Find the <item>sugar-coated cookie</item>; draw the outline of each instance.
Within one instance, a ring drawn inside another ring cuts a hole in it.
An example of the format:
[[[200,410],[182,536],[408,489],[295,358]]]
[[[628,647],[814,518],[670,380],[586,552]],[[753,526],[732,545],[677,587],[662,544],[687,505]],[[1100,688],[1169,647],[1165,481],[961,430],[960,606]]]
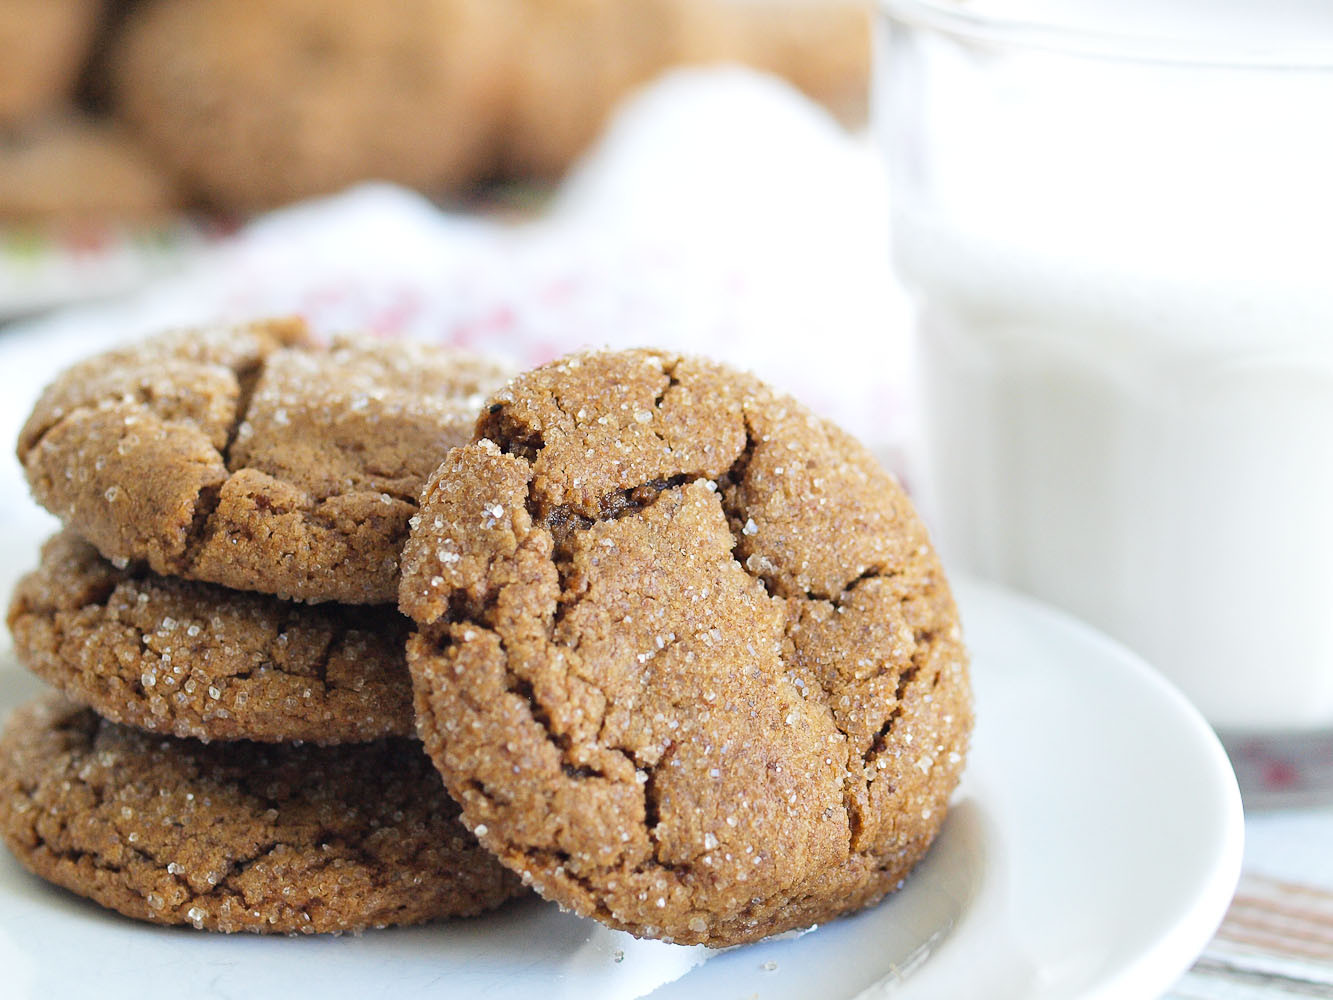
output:
[[[16,656],[26,667],[105,718],[145,730],[205,740],[303,741],[329,745],[414,734],[410,684],[404,657],[407,621],[392,607],[312,606],[151,573],[140,564],[117,570],[90,545],[67,531],[47,541],[40,566],[17,583],[7,616]]]
[[[422,483],[450,447],[468,438],[482,399],[504,380],[504,370],[471,354],[423,344],[348,336],[327,347],[312,344],[299,320],[271,322],[162,335],[80,362],[46,389],[20,434],[18,453],[36,498],[112,561],[144,560],[153,571],[301,600],[366,604],[393,603],[397,594],[398,556]]]
[[[853,438],[751,377],[710,362],[650,350],[576,355],[520,376],[493,397],[473,444],[455,449],[428,483],[404,557],[400,608],[419,624],[408,648],[419,733],[480,842],[549,899],[636,935],[724,947],[822,921],[871,903],[897,888],[938,832],[963,763],[972,720],[966,658],[952,596],[926,533],[903,492]]]
[[[16,712],[0,740],[0,834],[21,863],[43,878],[135,919],[228,932],[299,933],[341,932],[475,914],[498,905],[520,892],[519,880],[496,863],[458,822],[458,812],[417,743],[400,739],[339,747],[199,742],[152,735],[113,724],[54,695]]]

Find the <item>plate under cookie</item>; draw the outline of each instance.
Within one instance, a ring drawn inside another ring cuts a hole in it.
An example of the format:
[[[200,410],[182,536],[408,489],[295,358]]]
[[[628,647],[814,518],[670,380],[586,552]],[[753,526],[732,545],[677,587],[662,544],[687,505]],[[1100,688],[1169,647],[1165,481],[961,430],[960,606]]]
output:
[[[0,860],[0,992],[17,1000],[70,995],[85,987],[92,969],[104,1000],[172,1000],[208,989],[221,996],[272,995],[282,990],[352,998],[443,992],[454,998],[598,998],[744,996],[769,1000],[815,996],[839,1000],[983,995],[994,1000],[1158,996],[1183,972],[1220,920],[1239,871],[1242,817],[1234,780],[1221,748],[1196,712],[1164,681],[1125,650],[1065,616],[989,585],[960,581],[956,588],[974,661],[978,724],[967,774],[939,840],[903,890],[876,908],[801,935],[717,953],[633,939],[535,901],[514,904],[489,917],[347,938],[283,939],[213,935],[141,925],[104,911],[27,875],[6,852]],[[9,661],[0,664],[0,710],[7,712],[39,686]]]

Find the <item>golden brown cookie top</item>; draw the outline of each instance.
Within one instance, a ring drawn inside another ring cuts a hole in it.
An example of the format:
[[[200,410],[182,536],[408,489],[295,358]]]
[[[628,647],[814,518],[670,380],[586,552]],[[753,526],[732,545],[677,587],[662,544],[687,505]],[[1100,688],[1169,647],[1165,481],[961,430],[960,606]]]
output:
[[[472,444],[454,450],[430,480],[403,559],[401,607],[420,627],[408,646],[420,733],[479,840],[551,899],[639,935],[726,946],[827,919],[893,890],[936,833],[961,767],[971,722],[966,663],[951,595],[924,530],[901,490],[854,439],[755,379],[710,362],[650,351],[580,354],[519,377],[494,396]]]
[[[36,498],[113,561],[145,560],[154,571],[307,601],[390,604],[396,597],[398,555],[421,483],[451,446],[467,439],[481,400],[504,379],[500,367],[475,355],[422,344],[344,336],[325,348],[312,343],[300,321],[266,321],[245,326],[165,334],[73,366],[44,392],[20,435],[18,452]]]
[[[214,930],[277,933],[339,932],[477,913],[518,893],[518,881],[486,855],[458,821],[458,811],[415,741],[395,740],[341,747],[239,743],[206,744],[155,736],[108,722],[54,695],[16,712],[0,741],[0,831],[21,862],[43,877],[134,918]]]
[[[117,570],[86,543],[67,531],[46,542],[40,566],[17,584],[7,615],[17,657],[29,669],[112,721],[155,732],[207,740],[305,741],[323,745],[414,734],[410,685],[403,651],[408,622],[392,606],[354,607],[327,604],[311,606],[150,573],[141,563]]]

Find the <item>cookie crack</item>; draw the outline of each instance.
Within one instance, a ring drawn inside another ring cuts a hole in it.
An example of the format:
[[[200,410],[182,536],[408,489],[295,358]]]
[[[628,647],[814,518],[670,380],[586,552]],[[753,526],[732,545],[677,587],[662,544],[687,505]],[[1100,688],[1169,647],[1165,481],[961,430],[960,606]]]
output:
[[[132,405],[146,408],[151,411],[154,404],[162,398],[153,383],[145,382],[120,392],[118,395],[101,400],[90,400],[74,406],[68,410],[61,409],[52,415],[51,419],[31,430],[22,430],[17,451],[20,462],[26,465],[27,456],[41,447],[47,437],[58,427],[80,414],[97,411],[100,407],[108,404],[121,406]],[[238,369],[231,369],[240,382],[240,376]]]
[[[660,416],[667,396],[680,382],[675,373],[679,359],[675,359],[663,369],[663,373],[667,378],[667,384],[655,395],[653,405],[655,414]],[[657,420],[653,419],[648,423],[648,428],[665,449],[668,455],[675,457],[675,452],[670,441]]]
[[[664,766],[674,750],[673,744],[666,749],[657,765],[644,769],[645,778],[643,782],[645,827],[652,850],[653,859],[660,864],[661,843],[658,828],[661,821],[661,793],[657,782],[659,768]],[[636,870],[642,871],[645,866],[641,864]]]
[[[239,887],[229,883],[244,876],[247,871],[257,863],[270,855],[282,842],[275,838],[259,845],[250,852],[241,857],[228,859],[228,867],[213,885],[212,889],[204,892],[191,892],[195,898],[219,895],[228,890],[238,896],[243,895]]]
[[[259,358],[247,364],[232,368],[238,387],[238,393],[232,419],[222,448],[218,450],[219,459],[229,478],[235,474],[231,455],[241,429],[248,417],[255,391],[265,369],[267,358]],[[210,532],[210,523],[221,502],[221,493],[227,479],[221,482],[204,485],[195,499],[191,520],[178,561],[183,572],[193,566]]]
[[[597,882],[593,877],[571,869],[571,865],[574,859],[570,853],[558,848],[529,848],[526,852],[537,863],[535,867],[539,870],[544,869],[551,871],[554,877],[565,879],[574,883],[584,892],[584,907],[578,911],[581,915],[605,922],[614,922],[614,916],[610,908],[601,900]]]
[[[552,539],[552,559],[557,573],[559,598],[547,630],[547,641],[554,644],[557,628],[581,598],[568,599],[573,587],[574,538],[597,523],[611,522],[643,511],[667,492],[698,480],[708,482],[716,494],[733,536],[732,558],[750,578],[758,582],[770,598],[782,598],[776,579],[753,566],[753,553],[742,559],[748,535],[754,532],[745,503],[740,502],[740,488],[744,483],[760,439],[747,413],[743,416],[746,442],[725,472],[715,479],[698,473],[681,473],[612,492],[598,499],[597,518],[590,518],[567,505],[543,506],[536,494],[533,477],[529,474],[525,507],[534,527],[547,531]],[[478,424],[478,435],[496,443],[502,453],[522,458],[531,470],[545,444],[541,433],[515,420],[505,404],[493,404]],[[570,761],[572,747],[568,737],[555,731],[548,711],[540,702],[530,683],[511,674],[509,689],[527,701],[531,715],[559,751],[565,776],[577,779],[606,775]],[[635,871],[642,871],[646,865],[661,865],[661,845],[657,830],[661,820],[661,803],[657,783],[657,767],[638,768],[631,750],[605,742],[599,732],[598,745],[618,753],[645,775],[643,782],[645,826],[652,848],[651,861],[641,863]],[[827,600],[840,610],[850,594],[865,581],[885,576],[880,567],[873,566],[862,570],[835,593],[826,597],[810,590],[798,596],[807,601]],[[854,792],[844,787],[843,806],[853,844],[862,825]],[[680,384],[672,367],[665,372],[668,382],[653,400],[659,412],[670,390]],[[823,706],[828,709],[832,692],[817,684]],[[829,714],[837,731],[847,740],[849,733],[830,710]],[[789,660],[785,654],[779,657],[779,667],[787,668]],[[554,403],[563,415],[569,416],[557,399]],[[849,758],[845,783],[852,778]],[[666,443],[656,426],[653,432]]]
[[[534,464],[545,443],[541,432],[517,421],[509,408],[505,404],[497,402],[490,405],[478,421],[475,434],[477,439],[490,440],[498,446],[502,454],[511,455],[525,460],[529,465]]]
[[[655,408],[660,411],[666,396],[676,387],[680,385],[680,381],[675,374],[680,361],[678,357],[663,369],[663,373],[668,379],[667,385],[656,395],[654,402]]]
[[[256,389],[266,366],[266,359],[256,359],[248,364],[232,369],[238,384],[238,394],[232,421],[229,427],[224,444],[219,452],[222,463],[230,474],[236,471],[232,466],[231,453],[238,437],[241,428],[247,419]]]
[[[759,442],[759,437],[754,428],[749,415],[743,413],[742,418],[745,434],[745,443],[727,471],[720,477],[716,484],[721,492],[731,489],[739,488],[748,475],[748,471]],[[724,509],[728,502],[724,494]],[[735,505],[739,511],[739,504]]]
[[[900,672],[895,691],[895,707],[891,711],[868,749],[862,756],[863,761],[868,764],[871,758],[884,750],[895,726],[902,713],[903,703],[908,687],[918,674],[919,668],[915,663]]]
[[[816,591],[807,591],[805,596],[808,601],[823,601],[829,603],[835,610],[842,611],[851,594],[864,583],[877,580],[890,580],[899,577],[901,573],[873,566],[864,571],[841,586],[836,594],[830,595],[823,595]]]
[[[783,600],[787,597],[774,574],[763,567],[772,565],[767,558],[749,550],[748,538],[757,532],[757,526],[750,516],[748,508],[741,500],[741,489],[746,480],[760,438],[748,415],[744,414],[745,446],[717,483],[717,492],[733,538],[732,559],[743,571],[760,585],[771,599]],[[852,778],[850,752],[843,783],[842,806],[848,822],[849,845],[856,843],[861,823],[855,791],[848,785]],[[866,580],[876,578],[880,571],[873,567],[862,572],[829,599],[811,590],[793,596],[805,602],[827,600],[839,611],[850,592]],[[817,702],[826,710],[834,728],[850,746],[850,733],[831,708],[832,691],[814,677]],[[785,649],[778,654],[781,674],[789,674],[790,659]],[[798,617],[788,608],[786,615],[786,630],[789,634]],[[805,698],[808,688],[803,687],[799,693]]]
[[[579,602],[579,598],[567,599],[566,595],[573,593],[572,570],[574,555],[574,538],[598,523],[608,523],[644,511],[664,494],[705,477],[695,473],[682,473],[666,478],[661,478],[613,492],[598,500],[599,516],[595,519],[583,515],[568,505],[558,505],[544,509],[534,496],[531,479],[529,483],[526,510],[532,522],[548,531],[553,543],[552,559],[556,569],[560,598],[547,636],[553,643],[556,630],[567,615]]]
[[[616,491],[599,499],[599,522],[611,522],[642,511],[653,504],[664,493],[702,478],[698,473],[680,473],[667,478],[657,478],[637,486]]]
[[[895,688],[894,706],[867,749],[861,756],[862,770],[867,791],[878,768],[874,762],[886,751],[896,728],[902,717],[909,688],[921,677],[926,668],[920,659],[934,642],[938,634],[935,630],[928,629],[914,631],[914,651],[911,661],[899,674]],[[851,842],[855,843],[863,824],[859,808],[856,812],[856,835]],[[932,688],[938,679],[937,674],[930,679]]]
[[[544,730],[548,740],[559,750],[564,776],[578,780],[595,777],[606,778],[605,773],[584,763],[575,763],[574,758],[574,745],[569,735],[558,731],[555,727],[548,709],[539,700],[531,683],[527,679],[511,674],[506,689],[526,701],[531,719]],[[501,645],[503,650],[505,641],[501,637]]]
[[[733,561],[748,575],[759,583],[770,597],[781,597],[776,580],[761,570],[767,560],[753,552],[749,552],[749,536],[758,531],[739,495],[758,443],[758,437],[747,414],[743,417],[745,432],[745,444],[730,467],[714,484],[733,539],[731,554]]]
[[[118,863],[99,850],[82,848],[73,843],[61,843],[64,839],[74,837],[68,821],[62,821],[54,836],[40,835],[34,825],[31,829],[34,850],[43,850],[53,858],[77,867],[86,864],[96,871],[114,875],[125,875],[136,861],[153,869],[166,871],[188,895],[185,903],[218,895],[216,885],[204,892],[197,891],[180,875],[171,871],[170,867],[159,858],[157,854],[133,843],[124,837],[119,837],[119,845],[128,857],[126,861]],[[104,790],[99,787],[95,790],[93,810],[100,809],[106,802]],[[139,891],[138,895],[152,908],[157,908],[148,900],[151,893]]]
[[[34,841],[34,849],[45,851],[54,858],[68,862],[77,866],[86,861],[96,871],[119,875],[126,873],[127,865],[117,864],[98,852],[72,846],[62,847],[52,842],[52,838],[37,836]],[[153,863],[144,852],[127,845],[125,849],[143,860]],[[65,827],[61,832],[69,833]]]
[[[507,805],[513,800],[493,789],[480,779],[471,776],[462,782],[463,787],[485,801],[491,809],[496,809],[496,804]]]
[[[330,686],[328,682],[328,672],[329,664],[336,652],[347,639],[352,627],[350,623],[342,620],[336,622],[327,642],[314,662],[315,676],[321,688],[327,692]]]

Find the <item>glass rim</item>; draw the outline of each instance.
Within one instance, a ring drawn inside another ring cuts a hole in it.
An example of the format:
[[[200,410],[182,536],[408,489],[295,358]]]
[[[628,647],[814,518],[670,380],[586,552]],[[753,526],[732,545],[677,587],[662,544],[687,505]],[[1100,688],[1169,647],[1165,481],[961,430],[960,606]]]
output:
[[[1263,70],[1333,71],[1333,44],[1311,45],[1236,44],[1218,41],[1200,41],[1143,32],[1112,32],[979,12],[956,0],[877,0],[881,14],[907,27],[928,29],[964,40],[1108,60],[1189,66]]]

